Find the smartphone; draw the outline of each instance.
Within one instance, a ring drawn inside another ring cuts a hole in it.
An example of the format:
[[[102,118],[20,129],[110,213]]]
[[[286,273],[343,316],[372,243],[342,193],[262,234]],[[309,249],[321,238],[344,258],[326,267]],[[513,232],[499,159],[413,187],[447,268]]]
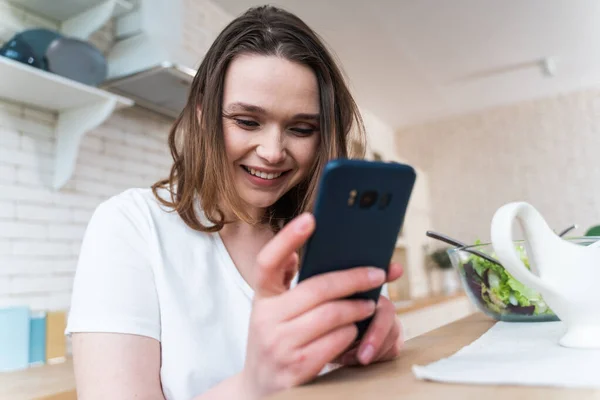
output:
[[[406,164],[344,159],[330,161],[326,166],[321,177],[317,191],[316,203],[313,211],[316,221],[316,229],[303,248],[298,282],[320,274],[362,266],[371,266],[383,269],[387,272],[402,225],[416,178],[416,172],[412,167]],[[367,292],[354,294],[351,298],[371,299],[377,302],[381,292],[382,286]],[[358,322],[359,338],[364,334],[371,320],[371,318]]]

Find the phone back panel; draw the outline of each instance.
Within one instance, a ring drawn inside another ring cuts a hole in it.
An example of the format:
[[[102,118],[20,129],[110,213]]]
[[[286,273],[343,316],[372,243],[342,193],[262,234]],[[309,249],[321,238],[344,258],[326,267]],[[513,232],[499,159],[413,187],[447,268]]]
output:
[[[361,266],[374,266],[387,271],[405,215],[416,177],[414,169],[405,164],[376,162],[356,160],[337,160],[329,163],[325,169],[319,186],[314,213],[317,223],[316,230],[305,246],[302,264],[299,275],[299,281],[321,273]],[[363,209],[360,204],[361,196],[368,191],[376,191],[379,195],[374,205]],[[382,197],[387,194],[391,196],[386,207],[380,207]],[[379,290],[358,297],[368,297],[377,299],[380,291]],[[356,191],[354,202],[351,201],[352,191]]]
[[[405,164],[350,160],[337,160],[328,163],[322,176],[318,191],[314,213],[317,223],[316,230],[306,244],[299,273],[298,282],[319,274],[361,266],[373,266],[387,271],[404,218],[416,178],[416,174],[413,168]],[[369,191],[376,191],[379,196],[371,207],[361,207],[361,196]],[[370,291],[356,294],[349,298],[373,299],[377,303],[381,291],[380,287]],[[356,323],[358,330],[357,341],[364,335],[372,319],[370,317]],[[387,194],[390,202],[385,207],[381,207],[381,198]]]

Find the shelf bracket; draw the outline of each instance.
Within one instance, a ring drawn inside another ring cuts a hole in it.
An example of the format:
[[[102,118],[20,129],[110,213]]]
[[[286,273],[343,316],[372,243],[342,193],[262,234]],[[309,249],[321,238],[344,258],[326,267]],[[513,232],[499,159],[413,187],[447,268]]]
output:
[[[64,111],[59,114],[56,129],[57,138],[56,140],[53,183],[54,189],[59,189],[66,184],[72,175],[75,167],[80,143],[82,138],[86,133],[102,124],[112,113],[115,110],[117,103],[116,99],[106,99],[107,100],[94,104]]]
[[[84,40],[88,38],[93,33],[103,26],[112,17],[117,1],[118,0],[107,0],[63,22],[60,29],[62,34]]]

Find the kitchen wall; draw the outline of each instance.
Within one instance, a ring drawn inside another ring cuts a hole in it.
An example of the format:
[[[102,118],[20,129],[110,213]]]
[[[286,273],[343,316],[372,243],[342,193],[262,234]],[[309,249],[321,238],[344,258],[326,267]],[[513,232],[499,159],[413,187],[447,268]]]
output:
[[[168,174],[171,160],[167,150],[166,140],[171,120],[137,107],[120,111],[83,138],[74,176],[65,187],[57,191],[50,188],[50,179],[53,169],[56,115],[10,102],[0,100],[0,306],[23,304],[39,309],[65,309],[69,306],[72,281],[81,240],[87,223],[95,207],[102,201],[130,187],[146,187]],[[229,18],[218,7],[207,1],[191,0],[186,3],[187,10],[185,19],[187,47],[200,55]],[[0,43],[10,39],[15,32],[34,27],[57,28],[57,24],[21,10],[4,1],[0,0]],[[112,36],[111,23],[90,37],[91,42],[104,51],[110,47]]]
[[[68,307],[73,275],[81,241],[86,225],[95,207],[102,201],[129,187],[147,186],[168,173],[170,161],[165,144],[169,121],[139,109],[130,109],[119,112],[104,124],[84,137],[73,177],[67,185],[58,192],[50,188],[55,139],[52,128],[56,122],[53,114],[4,102],[0,104],[0,306],[12,304],[27,304],[34,308],[63,309]]]
[[[496,209],[508,201],[527,200],[540,210],[554,229],[559,230],[573,223],[578,223],[581,228],[573,233],[583,234],[589,225],[600,223],[600,98],[600,90],[589,90],[494,109],[402,129],[397,132],[397,149],[400,156],[421,167],[427,172],[430,183],[432,219],[432,228],[468,241],[489,239],[490,222]]]
[[[367,138],[367,156],[372,156],[373,151],[380,154],[384,160],[391,160],[399,162],[403,161],[397,151],[394,140],[394,132],[393,128],[380,119],[372,112],[366,109],[361,109],[361,114],[365,127]]]
[[[428,296],[430,290],[426,267],[426,251],[425,247],[427,240],[425,233],[431,223],[430,195],[428,174],[418,165],[413,165],[417,172],[417,177],[405,218],[401,237],[397,244],[398,247],[404,249],[404,259],[400,262],[404,264],[405,274],[400,279],[404,282],[396,282],[399,297],[418,298]],[[369,110],[363,109],[361,112],[367,133],[367,158],[372,158],[373,151],[379,153],[384,161],[393,161],[411,164],[406,157],[402,156],[397,150],[394,139],[394,131],[391,127]]]

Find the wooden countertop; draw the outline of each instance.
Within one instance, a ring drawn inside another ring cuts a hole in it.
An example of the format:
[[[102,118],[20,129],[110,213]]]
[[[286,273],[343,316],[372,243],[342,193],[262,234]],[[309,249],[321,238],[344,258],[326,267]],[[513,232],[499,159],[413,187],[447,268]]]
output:
[[[398,359],[394,361],[361,368],[342,368],[321,377],[313,383],[270,396],[268,400],[317,400],[321,399],[334,400],[396,400],[400,399],[423,400],[451,399],[476,400],[501,400],[514,399],[541,400],[600,399],[600,390],[582,390],[516,386],[464,385],[420,381],[415,378],[411,370],[412,365],[417,364],[424,365],[449,356],[472,342],[488,330],[495,322],[480,312],[458,321],[409,340]]]
[[[404,314],[420,310],[425,308],[442,304],[458,299],[466,298],[466,294],[463,290],[451,295],[439,294],[430,296],[416,299],[412,300],[402,301],[396,302],[396,314]]]
[[[495,400],[517,399],[537,400],[600,399],[600,390],[581,390],[531,387],[447,384],[417,380],[412,373],[411,368],[414,364],[424,365],[449,356],[476,339],[493,325],[494,321],[479,312],[466,318],[409,340],[398,359],[394,361],[361,368],[342,368],[318,379],[313,383],[271,396],[268,400],[317,400],[321,399],[334,400],[389,400],[408,399],[423,400],[452,399]],[[24,371],[0,374],[0,399],[21,400],[41,399],[48,400],[76,400],[74,389],[75,385],[72,370],[72,362],[69,358],[65,363],[31,368]]]
[[[65,362],[52,365],[45,365],[37,367],[32,367],[25,370],[0,374],[0,400],[30,400],[34,399],[55,400],[68,400],[76,398],[74,392],[75,384],[72,361],[69,357]]]

